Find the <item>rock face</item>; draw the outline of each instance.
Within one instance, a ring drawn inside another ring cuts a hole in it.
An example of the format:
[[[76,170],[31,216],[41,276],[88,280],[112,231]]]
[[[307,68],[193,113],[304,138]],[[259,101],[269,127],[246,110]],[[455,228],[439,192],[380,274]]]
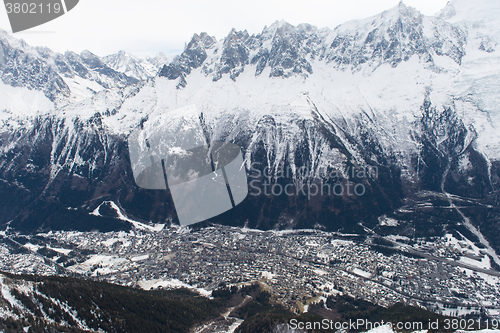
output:
[[[164,55],[160,54],[153,58],[141,59],[125,51],[119,51],[121,52],[104,57],[103,60],[108,66],[114,70],[125,74],[130,77],[140,80],[146,80],[157,75],[160,69],[168,60]]]
[[[185,77],[190,74],[192,69],[200,67],[207,57],[207,53],[206,50],[212,47],[216,41],[214,37],[210,37],[206,33],[202,33],[199,35],[195,34],[183,53],[177,57],[169,64],[164,66],[160,72],[159,76],[168,78],[170,80],[178,79],[179,83],[177,88],[185,87],[186,84]]]
[[[176,219],[175,208],[168,191],[142,190],[135,185],[128,156],[127,137],[132,129],[148,122],[168,132],[194,121],[203,128],[203,136],[209,141],[231,141],[242,148],[248,173],[250,194],[241,205],[209,221],[220,223],[261,228],[314,228],[363,234],[365,227],[410,237],[439,236],[450,228],[473,234],[479,230],[488,230],[487,240],[498,250],[500,246],[498,192],[500,181],[500,135],[495,129],[500,123],[497,83],[500,69],[496,47],[499,37],[495,19],[472,25],[462,1],[452,1],[437,17],[428,17],[403,4],[368,19],[348,22],[331,30],[304,24],[295,27],[285,22],[277,22],[256,35],[233,30],[221,41],[205,33],[195,34],[182,53],[164,66],[156,77],[140,82],[115,70],[128,72],[121,61],[126,55],[100,59],[89,52],[57,54],[45,49],[34,49],[4,34],[1,40],[0,67],[5,89],[16,89],[24,99],[32,101],[34,91],[40,91],[58,106],[42,112],[28,112],[16,117],[16,103],[5,103],[0,125],[0,196],[0,223],[22,230],[77,229],[129,229],[129,223],[114,216],[97,216],[91,213],[104,201],[114,201],[124,214],[139,221],[160,223]],[[96,89],[88,99],[74,83],[79,80]],[[498,3],[485,0],[479,5],[483,13],[496,12]],[[399,221],[390,227],[379,224],[385,216]],[[278,191],[290,184],[293,196]],[[309,193],[320,189],[331,191],[322,195]],[[138,64],[129,59],[125,64]]]
[[[138,80],[116,71],[107,66],[102,59],[88,51],[84,51],[79,55],[73,52],[67,52],[63,54],[56,53],[46,48],[36,47],[31,47],[23,41],[19,41],[9,36],[6,32],[0,31],[0,75],[3,83],[15,87],[25,87],[31,90],[39,90],[44,92],[45,96],[54,102],[63,101],[71,97],[74,82],[80,82],[77,84],[87,83],[87,95],[89,96],[98,89],[122,88],[131,85],[136,84]]]
[[[306,77],[314,72],[310,61],[314,60],[323,61],[329,66],[343,70],[360,71],[364,65],[372,70],[383,64],[389,64],[393,67],[417,55],[420,61],[433,66],[435,56],[447,56],[459,65],[464,54],[465,33],[441,18],[423,16],[416,10],[401,3],[398,6],[375,17],[361,21],[348,22],[332,30],[320,30],[305,23],[295,27],[285,22],[277,22],[263,30],[260,34],[250,36],[246,31],[240,32],[232,30],[223,41],[216,43],[215,39],[203,33],[199,36],[195,35],[184,52],[171,64],[164,67],[160,75],[172,80],[191,74],[191,69],[203,66],[204,74],[212,76],[215,82],[227,73],[233,81],[248,65],[252,65],[256,76],[261,75],[265,68],[269,68],[269,77],[288,77],[292,75],[301,75]]]

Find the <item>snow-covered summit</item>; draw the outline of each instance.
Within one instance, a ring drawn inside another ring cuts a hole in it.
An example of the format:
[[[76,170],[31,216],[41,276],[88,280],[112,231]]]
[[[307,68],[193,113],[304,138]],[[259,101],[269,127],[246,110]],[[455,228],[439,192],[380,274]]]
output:
[[[110,67],[115,70],[122,73],[126,74],[127,76],[135,78],[139,80],[145,80],[154,76],[158,73],[160,64],[159,66],[158,62],[162,61],[158,59],[161,55],[155,58],[142,59],[122,50],[115,54],[109,55],[103,58],[104,62]],[[165,63],[168,59],[164,59]]]
[[[473,2],[464,0],[450,0],[447,4],[437,15],[451,23],[456,23],[462,21],[477,22],[481,22],[499,26],[498,19],[500,12],[500,4],[495,0],[478,0]]]
[[[321,62],[340,70],[361,71],[373,71],[383,64],[390,64],[393,68],[410,59],[413,55],[417,55],[421,61],[436,70],[440,69],[435,61],[437,57],[445,56],[460,64],[464,53],[465,36],[460,30],[441,18],[424,16],[415,9],[401,3],[396,7],[367,19],[347,22],[333,29],[322,29],[306,24],[294,26],[284,21],[277,21],[257,35],[249,35],[247,31],[237,31],[233,29],[224,39],[218,41],[204,33],[195,35],[184,52],[171,63],[164,67],[160,75],[178,81],[178,88],[185,87],[189,82],[188,76],[195,68],[216,81],[227,75],[234,81],[242,72],[250,70],[257,76],[261,75],[267,69],[266,76],[287,78],[293,76],[309,77],[314,71],[314,67]]]
[[[0,78],[4,83],[14,87],[25,88],[32,90],[43,91],[46,97],[59,106],[90,97],[96,92],[105,89],[118,89],[135,84],[139,81],[116,71],[106,65],[98,56],[87,50],[78,54],[68,51],[63,54],[54,52],[44,47],[33,47],[1,30],[0,35]]]

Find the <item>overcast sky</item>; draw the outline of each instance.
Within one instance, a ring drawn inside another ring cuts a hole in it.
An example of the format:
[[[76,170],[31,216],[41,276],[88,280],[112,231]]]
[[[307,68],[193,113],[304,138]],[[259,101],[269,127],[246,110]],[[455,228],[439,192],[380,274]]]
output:
[[[32,45],[47,46],[56,51],[62,52],[69,50],[80,52],[87,49],[100,56],[106,55],[124,50],[140,56],[154,55],[160,51],[168,55],[180,53],[193,34],[204,31],[218,38],[223,38],[233,27],[239,30],[247,30],[250,34],[260,32],[264,26],[282,19],[292,24],[309,23],[321,28],[328,27],[332,28],[348,20],[365,18],[396,6],[400,0],[311,0],[307,1],[288,0],[284,1],[266,0],[257,0],[242,2],[231,0],[176,0],[80,0],[79,4],[64,16],[40,26],[15,34],[16,38],[21,38]],[[433,15],[445,6],[448,0],[405,0],[404,3],[417,9],[425,15]],[[11,31],[6,12],[3,7],[0,11],[0,29]]]

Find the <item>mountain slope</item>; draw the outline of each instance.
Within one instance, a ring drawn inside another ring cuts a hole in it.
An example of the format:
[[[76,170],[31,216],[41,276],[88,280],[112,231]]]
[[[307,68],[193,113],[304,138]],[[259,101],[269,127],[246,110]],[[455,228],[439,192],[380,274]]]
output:
[[[40,330],[54,332],[139,332],[150,331],[173,332],[189,332],[189,328],[208,319],[216,318],[224,308],[221,301],[200,297],[188,291],[153,291],[149,292],[98,282],[59,277],[17,276],[1,274],[0,279],[1,292],[0,301],[0,327],[11,332],[24,332],[23,327],[30,327],[34,330]]]
[[[164,55],[160,54],[154,58],[141,59],[125,51],[121,51],[116,54],[110,55],[103,58],[104,62],[111,68],[128,76],[140,80],[146,80],[149,78],[154,77],[158,72],[160,67],[169,60]]]
[[[0,75],[3,83],[15,87],[25,87],[31,90],[38,90],[43,92],[47,98],[58,105],[68,104],[68,100],[77,101],[91,96],[95,92],[104,89],[122,88],[131,85],[136,84],[138,80],[116,71],[107,66],[100,58],[88,51],[83,51],[80,55],[69,51],[64,54],[55,53],[47,48],[29,46],[22,40],[17,40],[9,35],[4,31],[0,31]]]
[[[0,329],[10,332],[40,331],[45,332],[160,332],[225,331],[231,329],[237,332],[284,332],[293,318],[296,322],[321,322],[323,318],[340,322],[354,321],[361,316],[365,316],[374,322],[390,322],[421,323],[425,328],[429,320],[441,322],[448,318],[413,306],[398,304],[386,308],[344,295],[330,296],[315,304],[311,302],[309,312],[298,315],[291,313],[281,305],[275,303],[271,295],[257,284],[227,287],[222,286],[212,292],[211,300],[184,289],[170,290],[140,290],[101,282],[64,277],[22,276],[1,273],[0,278]],[[305,332],[305,330],[294,330],[294,332]]]
[[[198,135],[210,141],[231,141],[241,146],[250,181],[256,181],[246,200],[234,209],[215,218],[211,222],[262,228],[314,228],[363,234],[363,226],[375,228],[384,214],[401,220],[400,225],[386,231],[410,237],[442,236],[447,228],[467,227],[471,234],[480,235],[480,230],[489,230],[484,238],[477,238],[486,247],[500,248],[498,193],[500,156],[496,127],[500,125],[496,101],[498,94],[490,85],[497,75],[494,62],[498,55],[493,42],[480,44],[491,34],[491,42],[496,40],[495,30],[468,21],[461,1],[452,1],[438,17],[428,17],[403,4],[368,19],[348,22],[330,30],[303,24],[295,27],[285,22],[277,22],[256,35],[233,30],[221,41],[205,33],[194,35],[183,53],[164,66],[158,76],[136,85],[134,80],[113,70],[89,52],[54,56],[47,50],[48,57],[63,57],[68,65],[68,75],[92,81],[107,89],[92,93],[90,98],[27,116],[3,112],[5,123],[1,129],[0,148],[4,156],[0,161],[0,177],[6,204],[1,207],[1,222],[19,230],[80,229],[129,229],[128,222],[112,217],[97,217],[91,214],[104,200],[116,202],[124,214],[143,222],[163,223],[175,218],[175,210],[168,191],[139,189],[134,183],[127,148],[130,131],[141,125],[172,131],[184,124],[200,129]],[[291,196],[265,193],[277,184],[283,187],[291,183],[297,191]],[[325,183],[330,190],[338,184],[342,192],[311,195],[309,190],[322,188]],[[498,10],[498,3],[484,0],[476,10],[483,12]],[[46,89],[45,80],[44,84],[29,86],[30,91]],[[358,192],[349,194],[357,186]]]

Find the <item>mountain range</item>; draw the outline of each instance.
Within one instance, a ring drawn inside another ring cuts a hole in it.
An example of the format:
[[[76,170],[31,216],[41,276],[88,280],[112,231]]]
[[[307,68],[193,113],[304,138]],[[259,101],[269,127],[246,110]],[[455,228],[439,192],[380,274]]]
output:
[[[42,47],[32,47],[5,32],[0,32],[0,223],[5,228],[28,232],[55,230],[126,230],[132,228],[131,220],[141,223],[176,223],[175,207],[168,191],[141,189],[135,184],[129,158],[128,141],[130,132],[148,123],[170,132],[190,123],[200,124],[207,141],[234,142],[241,147],[249,177],[273,184],[302,186],[316,183],[345,186],[349,182],[362,185],[363,195],[327,195],[310,197],[302,195],[249,195],[241,205],[207,222],[267,229],[309,228],[357,233],[376,228],[379,233],[404,235],[410,237],[435,237],[455,228],[483,245],[499,265],[500,235],[499,231],[500,141],[499,79],[500,5],[496,0],[479,0],[473,4],[463,0],[452,0],[436,16],[426,16],[401,2],[398,6],[369,18],[347,22],[332,29],[303,24],[295,26],[283,21],[270,25],[257,34],[233,30],[221,40],[204,32],[194,35],[182,53],[170,59],[162,55],[144,60],[123,52],[101,58],[89,52],[60,54]],[[352,170],[377,170],[360,176]],[[324,175],[336,173],[336,180]],[[291,170],[283,176],[281,170]]]

